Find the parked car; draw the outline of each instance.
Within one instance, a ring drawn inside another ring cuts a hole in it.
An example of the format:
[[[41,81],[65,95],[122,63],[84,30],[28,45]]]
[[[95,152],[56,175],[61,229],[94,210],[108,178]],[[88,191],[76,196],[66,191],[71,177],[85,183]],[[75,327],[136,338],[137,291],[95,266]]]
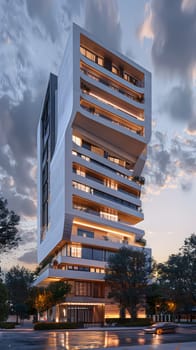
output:
[[[156,323],[149,327],[150,328],[145,328],[144,331],[146,333],[158,334],[171,333],[175,333],[177,328],[177,325],[173,323],[167,322],[159,322],[161,323]]]

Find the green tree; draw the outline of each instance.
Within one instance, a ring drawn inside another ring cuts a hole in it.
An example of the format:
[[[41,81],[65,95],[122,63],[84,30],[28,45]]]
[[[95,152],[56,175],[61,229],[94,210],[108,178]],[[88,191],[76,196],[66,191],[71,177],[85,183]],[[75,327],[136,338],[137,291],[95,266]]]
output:
[[[67,282],[62,281],[58,281],[56,282],[50,283],[47,289],[47,290],[51,296],[49,299],[50,299],[50,305],[53,306],[58,304],[64,301],[68,293],[70,293],[71,289],[71,285]]]
[[[14,266],[6,273],[5,278],[5,283],[7,287],[9,295],[9,299],[13,306],[14,313],[16,314],[16,321],[17,323],[20,316],[20,319],[24,318],[24,317],[27,312],[27,302],[29,294],[30,287],[34,277],[33,273],[29,270],[23,267],[15,266]]]
[[[127,309],[133,319],[137,319],[137,312],[138,308],[143,302],[146,291],[149,276],[150,272],[150,262],[144,251],[145,250],[140,251],[134,250],[130,248],[123,247],[115,254],[110,256],[108,263],[108,269],[107,267],[105,278],[106,282],[110,288],[110,291],[108,297],[110,298],[114,298],[115,301],[119,303],[120,308],[121,312],[121,317],[124,317],[125,309]]]
[[[192,234],[191,236],[184,240],[184,245],[180,249],[178,254],[173,254],[169,256],[168,260],[164,263],[158,264],[158,283],[162,286],[167,290],[167,296],[169,300],[175,304],[175,311],[178,313],[183,312],[187,313],[191,313],[192,307],[196,305],[196,235]]]
[[[29,298],[29,305],[31,305],[31,309],[35,310],[39,313],[45,311],[58,304],[65,301],[65,299],[67,295],[71,290],[71,286],[68,282],[60,281],[56,281],[58,282],[54,282],[50,283],[47,287],[33,287],[31,290]]]
[[[7,319],[8,313],[8,292],[6,287],[0,280],[0,322],[5,321]]]
[[[0,252],[1,254],[13,248],[17,247],[20,240],[20,238],[18,235],[18,231],[17,227],[19,223],[20,219],[20,217],[13,211],[8,209],[7,206],[7,200],[2,197],[0,197]]]

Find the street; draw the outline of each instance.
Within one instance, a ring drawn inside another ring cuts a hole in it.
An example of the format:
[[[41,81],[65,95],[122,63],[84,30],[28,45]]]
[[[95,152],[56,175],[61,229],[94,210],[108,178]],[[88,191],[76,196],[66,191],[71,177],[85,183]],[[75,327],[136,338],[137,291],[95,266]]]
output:
[[[13,330],[0,330],[0,349],[5,350],[9,349],[14,350],[61,350],[59,349],[69,350],[106,349],[104,348],[113,349],[133,349],[144,350],[142,349],[151,350],[155,349],[157,350],[168,349],[165,344],[173,344],[172,350],[184,350],[180,344],[185,343],[187,344],[185,350],[194,349],[196,348],[196,327],[192,328],[182,328],[181,326],[176,334],[168,334],[160,335],[144,334],[143,330],[135,329],[127,329],[123,328],[103,330],[94,329],[84,330],[50,331],[35,331],[29,328],[21,328]]]

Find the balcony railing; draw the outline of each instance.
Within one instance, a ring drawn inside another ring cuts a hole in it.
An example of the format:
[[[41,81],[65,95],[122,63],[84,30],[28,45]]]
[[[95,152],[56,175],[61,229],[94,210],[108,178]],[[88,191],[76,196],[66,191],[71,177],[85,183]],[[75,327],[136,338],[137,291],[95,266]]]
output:
[[[118,171],[115,169],[96,160],[88,157],[88,161],[98,165],[99,166],[108,170],[123,178],[128,179],[126,180],[132,181],[140,185],[144,185],[145,181],[145,178],[141,176],[137,176],[129,175],[131,176],[126,175],[119,171]],[[74,151],[71,153],[74,155],[83,158],[84,160],[86,156],[85,156],[81,153]]]
[[[102,113],[99,113],[95,108],[84,106],[81,102],[81,107],[94,115],[101,118],[111,122],[114,124],[118,125],[124,128],[141,136],[143,136],[143,130],[136,130],[128,126],[123,123],[116,121],[110,117],[107,116]],[[134,116],[131,117],[135,118]]]
[[[144,98],[142,94],[140,97],[133,94],[131,94],[124,90],[125,89],[120,88],[114,84],[113,84],[107,80],[103,78],[101,78],[97,75],[93,73],[88,71],[87,69],[81,68],[80,69],[84,74],[97,81],[100,82],[105,85],[120,93],[125,96],[132,100],[133,100],[140,103],[144,103]]]
[[[107,68],[109,67],[104,66],[104,58],[96,54],[95,54],[88,49],[85,48],[81,46],[80,49],[81,54],[88,59],[108,70],[116,75],[120,77],[126,81],[138,87],[143,88],[144,88],[144,80],[140,80],[135,77],[129,73],[124,71],[116,66],[115,64],[111,62],[111,69]]]
[[[97,100],[103,103],[112,107],[116,110],[118,110],[121,112],[126,114],[131,117],[139,120],[144,121],[144,117],[143,115],[139,116],[137,115],[133,115],[133,114],[128,111],[130,110],[121,107],[117,104],[115,104],[108,99],[102,97],[98,94],[92,91],[91,90],[87,85],[82,82],[81,83],[81,89],[82,93],[86,94],[87,95],[91,96]]]

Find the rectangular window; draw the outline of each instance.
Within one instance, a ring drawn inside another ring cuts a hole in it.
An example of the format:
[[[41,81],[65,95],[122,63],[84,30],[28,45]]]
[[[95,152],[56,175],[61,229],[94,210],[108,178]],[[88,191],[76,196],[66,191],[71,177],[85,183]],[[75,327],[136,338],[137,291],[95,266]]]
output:
[[[84,48],[80,46],[80,50],[81,54],[85,56],[85,48]]]
[[[103,261],[103,250],[101,249],[93,249],[93,260],[96,260]]]
[[[89,59],[95,62],[96,57],[95,54],[94,54],[88,50],[86,50],[86,55],[85,56]]]
[[[79,246],[71,246],[71,256],[74,257],[81,258],[82,254],[82,248]]]
[[[99,56],[98,55],[97,62],[98,64],[102,66],[103,66],[103,58]]]
[[[82,142],[81,138],[74,135],[72,135],[72,141],[79,146],[83,145],[82,144]]]
[[[93,253],[92,248],[83,247],[82,250],[82,258],[87,259],[93,259]]]
[[[94,232],[82,229],[78,229],[77,232],[78,236],[86,237],[90,238],[94,238]]]

